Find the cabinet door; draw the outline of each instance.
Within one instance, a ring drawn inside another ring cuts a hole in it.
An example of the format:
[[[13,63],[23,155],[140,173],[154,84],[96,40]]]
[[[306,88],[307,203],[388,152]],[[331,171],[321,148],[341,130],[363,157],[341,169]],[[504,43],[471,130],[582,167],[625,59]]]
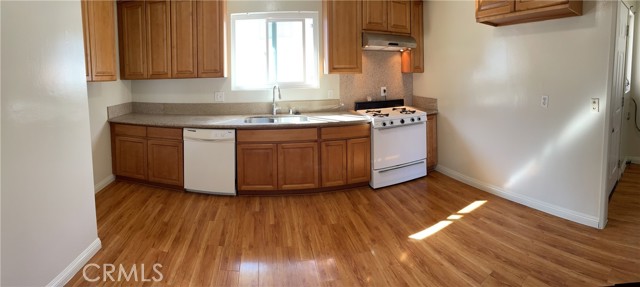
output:
[[[424,73],[424,60],[423,19],[423,0],[415,0],[411,2],[413,6],[411,11],[412,15],[411,22],[411,34],[417,42],[417,47],[410,51],[411,55],[411,65],[413,73]]]
[[[321,161],[322,187],[338,186],[347,184],[347,146],[346,141],[342,140],[337,141],[327,141],[321,143]]]
[[[476,0],[476,18],[492,16],[509,13],[514,11],[514,0]]]
[[[405,33],[407,34],[411,33],[411,0],[401,0],[399,1],[389,1],[387,5],[388,7],[388,21],[387,30],[391,32],[401,33]]]
[[[192,78],[197,77],[197,40],[196,17],[196,0],[173,0],[171,3],[171,29],[172,55],[171,59],[172,67],[172,74],[174,78]]]
[[[143,79],[147,78],[147,55],[146,40],[145,17],[145,5],[144,1],[129,1],[127,2],[118,2],[118,16],[120,59],[120,67],[122,79]]]
[[[278,147],[278,187],[282,190],[291,190],[316,188],[319,186],[318,165],[318,145],[315,141],[308,143],[301,143],[279,144]]]
[[[437,164],[438,160],[437,149],[437,115],[427,115],[427,147],[427,170],[433,170]]]
[[[238,190],[277,190],[277,171],[278,167],[277,162],[277,148],[276,144],[237,144],[237,166]]]
[[[347,184],[366,182],[370,180],[371,169],[370,146],[370,138],[360,138],[358,139],[351,139],[347,141],[347,150],[348,154],[347,163]]]
[[[116,73],[115,30],[115,24],[114,1],[88,1],[87,5],[90,24],[89,25],[90,52],[92,81],[116,81]]]
[[[546,7],[555,5],[564,4],[570,2],[567,0],[516,0],[515,3],[515,10],[518,11],[528,10],[533,9]]]
[[[147,147],[146,140],[141,138],[123,137],[116,137],[115,140],[115,175],[143,180],[147,180]]]
[[[147,140],[148,162],[148,180],[151,182],[173,185],[178,186],[183,186],[183,143],[178,141],[156,140],[151,140]]]
[[[198,54],[198,77],[202,78],[215,77],[225,77],[225,43],[224,38],[225,16],[225,1],[221,0],[207,1],[209,0],[201,0],[197,2],[197,8]]]
[[[362,2],[359,0],[352,1],[344,0],[323,0],[323,12],[325,29],[323,29],[324,34],[325,56],[324,61],[325,67],[325,73],[362,73],[362,38],[361,34],[362,20]]]
[[[147,44],[146,48],[147,60],[148,78],[152,79],[165,78],[171,78],[171,43],[170,14],[170,2],[167,0],[146,0],[145,4],[146,14],[146,28]]]
[[[387,31],[387,1],[375,1],[363,0],[362,5],[362,29],[365,30],[383,31]]]
[[[91,72],[91,67],[90,44],[90,35],[89,37],[90,26],[88,9],[89,3],[87,0],[81,0],[81,8],[82,18],[84,46],[85,62],[85,71],[86,81],[92,81]]]

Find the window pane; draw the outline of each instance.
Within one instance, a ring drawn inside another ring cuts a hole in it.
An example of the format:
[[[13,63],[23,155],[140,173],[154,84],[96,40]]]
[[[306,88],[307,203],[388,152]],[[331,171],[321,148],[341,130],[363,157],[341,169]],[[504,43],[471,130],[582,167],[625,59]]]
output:
[[[301,83],[305,81],[304,56],[303,21],[287,21],[285,22],[276,22],[274,34],[275,47],[276,51],[276,76],[277,82],[297,82]]]
[[[268,81],[267,74],[266,20],[262,19],[249,19],[245,20],[236,20],[235,25],[235,42],[234,49],[235,57],[235,70],[234,74],[236,86],[249,87],[262,86],[266,85]]]

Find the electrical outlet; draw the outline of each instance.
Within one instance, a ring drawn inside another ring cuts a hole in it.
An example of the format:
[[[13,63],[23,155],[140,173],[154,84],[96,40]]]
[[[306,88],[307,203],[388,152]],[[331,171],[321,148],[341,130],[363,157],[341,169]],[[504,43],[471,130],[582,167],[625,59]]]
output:
[[[381,87],[380,89],[380,93],[381,97],[386,97],[387,95],[387,88],[385,87]]]
[[[214,94],[214,102],[224,102],[224,92],[220,91],[216,91]]]
[[[541,104],[540,102],[541,107],[546,108],[548,108],[549,100],[549,96],[545,95],[544,94],[541,98]]]
[[[592,98],[591,101],[591,111],[594,112],[599,112],[599,98]]]

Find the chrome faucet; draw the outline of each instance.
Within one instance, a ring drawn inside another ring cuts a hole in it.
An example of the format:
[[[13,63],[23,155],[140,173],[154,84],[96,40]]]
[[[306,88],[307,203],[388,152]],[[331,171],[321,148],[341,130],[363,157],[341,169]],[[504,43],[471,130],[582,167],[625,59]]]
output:
[[[279,86],[275,84],[272,90],[273,104],[272,102],[273,107],[272,114],[275,115],[276,115],[276,111],[281,108],[276,106],[276,91],[277,89],[278,98],[281,99],[281,95]]]

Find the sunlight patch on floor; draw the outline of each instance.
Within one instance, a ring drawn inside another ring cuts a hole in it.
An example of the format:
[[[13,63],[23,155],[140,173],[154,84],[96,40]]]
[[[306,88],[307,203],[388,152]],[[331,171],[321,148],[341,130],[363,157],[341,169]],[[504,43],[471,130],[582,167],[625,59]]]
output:
[[[443,220],[433,225],[432,226],[417,233],[410,235],[409,238],[419,240],[426,238],[438,232],[453,223],[454,220],[459,220],[464,216],[461,214],[467,214],[473,211],[487,202],[486,200],[479,200],[473,202],[467,206],[460,210],[455,214],[450,215],[447,220]]]

